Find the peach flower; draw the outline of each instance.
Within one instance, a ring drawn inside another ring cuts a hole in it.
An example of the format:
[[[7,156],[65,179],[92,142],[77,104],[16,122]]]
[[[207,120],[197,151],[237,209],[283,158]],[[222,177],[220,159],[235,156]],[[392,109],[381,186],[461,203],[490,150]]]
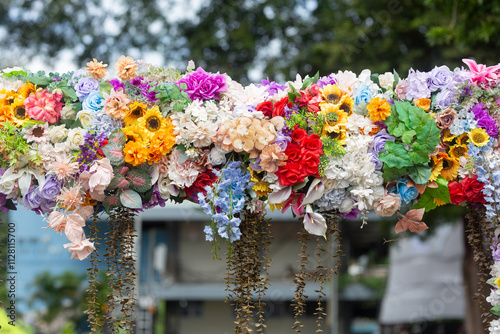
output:
[[[384,217],[388,217],[394,215],[396,211],[400,209],[401,205],[401,199],[399,195],[391,193],[385,195],[378,201],[374,203],[374,210],[377,215]]]
[[[133,59],[132,57],[122,55],[115,64],[117,76],[123,81],[129,80],[135,77],[137,73],[138,69],[138,65],[137,64]]]
[[[128,110],[127,106],[130,101],[125,93],[121,90],[115,91],[113,88],[109,94],[104,93],[103,95],[105,99],[105,104],[104,111],[108,114],[115,119],[123,120],[125,117]]]
[[[83,260],[95,250],[94,243],[90,242],[88,239],[84,239],[79,242],[74,243],[76,242],[69,243],[64,245],[65,248],[69,248],[69,251],[72,253],[71,258],[74,258],[79,260]]]
[[[107,64],[103,64],[103,61],[99,62],[94,57],[93,61],[87,63],[88,68],[84,68],[92,75],[93,78],[97,79],[101,79],[105,77],[107,73],[107,69],[105,68],[109,65]]]
[[[284,165],[284,160],[286,159],[286,155],[281,150],[280,146],[277,144],[273,144],[264,148],[261,153],[259,157],[261,159],[260,164],[261,168],[266,172],[273,173],[277,171],[279,166]]]

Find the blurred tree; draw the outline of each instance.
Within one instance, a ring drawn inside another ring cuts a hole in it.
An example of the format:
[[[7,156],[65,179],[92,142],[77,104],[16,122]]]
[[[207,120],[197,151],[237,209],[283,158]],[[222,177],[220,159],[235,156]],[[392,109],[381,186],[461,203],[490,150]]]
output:
[[[153,52],[165,63],[175,61],[182,64],[191,59],[208,70],[226,72],[236,79],[248,82],[249,76],[253,79],[268,75],[283,81],[297,74],[327,73],[348,69],[358,72],[365,68],[380,72],[396,69],[404,76],[411,66],[426,71],[435,65],[445,63],[452,67],[462,65],[461,58],[474,56],[481,62],[492,64],[498,61],[495,51],[500,48],[500,41],[495,38],[500,29],[500,0],[413,1],[409,0],[265,0],[255,1],[239,0],[181,1],[90,0],[83,2],[68,0],[9,0],[0,2],[0,43],[3,55],[0,66],[25,63],[32,57],[44,55],[55,63],[66,50],[81,65],[93,57],[110,62],[123,53],[139,59]]]

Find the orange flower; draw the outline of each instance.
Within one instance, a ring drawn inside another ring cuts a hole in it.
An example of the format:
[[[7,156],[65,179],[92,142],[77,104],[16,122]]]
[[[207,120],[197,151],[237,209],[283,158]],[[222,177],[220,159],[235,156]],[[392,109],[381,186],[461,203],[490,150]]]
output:
[[[84,68],[92,75],[93,78],[97,79],[101,79],[105,77],[107,73],[107,69],[105,68],[109,65],[107,64],[103,64],[103,62],[98,62],[97,59],[93,58],[93,61],[87,63],[88,68]]]
[[[418,99],[414,100],[414,105],[422,109],[427,112],[430,110],[431,104],[431,100],[426,98],[420,98],[422,99]]]
[[[138,66],[135,62],[132,57],[122,55],[115,64],[117,76],[123,81],[129,80],[135,77],[138,70]]]
[[[144,144],[140,142],[136,142],[131,141],[127,142],[123,150],[123,151],[125,155],[125,161],[135,166],[139,165],[145,162],[148,156],[147,152],[148,153],[146,148]]]
[[[387,100],[383,99],[379,97],[374,97],[376,98],[372,98],[366,107],[367,107],[370,118],[375,122],[384,120],[391,115],[391,107]]]

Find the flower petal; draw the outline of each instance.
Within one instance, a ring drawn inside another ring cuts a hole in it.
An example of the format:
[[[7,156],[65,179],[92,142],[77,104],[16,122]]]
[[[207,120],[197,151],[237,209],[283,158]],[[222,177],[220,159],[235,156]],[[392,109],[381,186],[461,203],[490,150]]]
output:
[[[268,195],[268,202],[271,204],[277,204],[282,203],[289,198],[292,192],[292,186],[288,186],[276,192],[274,192]]]
[[[304,227],[308,233],[319,236],[323,236],[326,239],[327,224],[325,218],[321,214],[312,212],[312,208],[307,204],[306,212],[303,223],[304,223]]]

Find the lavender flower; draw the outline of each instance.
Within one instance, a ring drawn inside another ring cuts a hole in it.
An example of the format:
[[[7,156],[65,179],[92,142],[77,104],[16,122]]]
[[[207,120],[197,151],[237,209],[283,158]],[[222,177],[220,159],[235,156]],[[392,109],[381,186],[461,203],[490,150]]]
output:
[[[280,91],[282,91],[288,87],[285,85],[281,85],[274,81],[270,81],[268,77],[267,79],[263,80],[261,80],[261,84],[266,87],[266,90],[269,94],[269,96],[273,96],[274,95]]]
[[[323,88],[325,86],[330,84],[333,85],[337,84],[338,82],[334,74],[330,74],[329,76],[325,76],[320,78],[317,83],[317,85],[321,88]]]
[[[188,86],[185,90],[191,100],[207,100],[214,99],[218,100],[220,97],[220,93],[224,92],[227,88],[225,75],[217,74],[213,74],[205,71],[200,67],[195,71],[187,74],[176,83],[181,87],[182,82]]]
[[[49,174],[46,178],[44,184],[38,188],[38,189],[40,196],[47,200],[51,201],[55,201],[59,195],[60,193],[61,188],[61,184],[58,180],[56,175],[52,174]]]
[[[453,81],[454,73],[445,65],[438,67],[436,67],[429,73],[428,84],[429,89],[433,92],[439,89],[444,89]]]
[[[407,80],[408,86],[406,93],[406,98],[410,100],[412,99],[429,98],[431,94],[429,87],[427,82],[429,78],[429,74],[424,72],[416,71],[410,68]]]
[[[456,99],[455,91],[447,89],[445,89],[436,94],[436,106],[437,106],[442,109],[447,109],[447,108],[452,106]]]
[[[80,100],[81,101],[83,101],[85,97],[91,93],[92,92],[98,92],[99,90],[99,81],[95,79],[91,78],[83,77],[78,80],[77,84],[74,85],[74,87],[76,94]]]

